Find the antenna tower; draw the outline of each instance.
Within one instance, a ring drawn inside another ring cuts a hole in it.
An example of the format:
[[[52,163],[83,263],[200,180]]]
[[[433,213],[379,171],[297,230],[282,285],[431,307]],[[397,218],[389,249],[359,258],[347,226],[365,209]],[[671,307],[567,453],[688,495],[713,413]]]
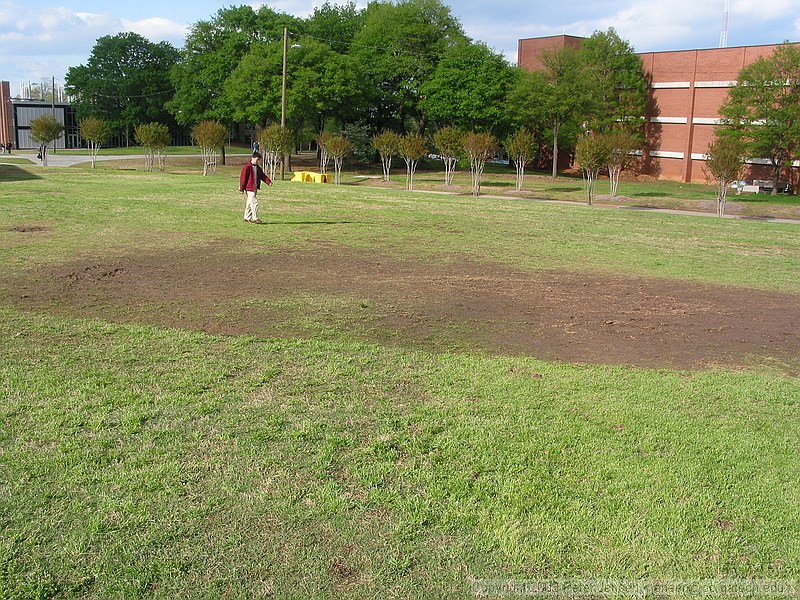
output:
[[[728,48],[728,24],[730,4],[730,0],[725,0],[724,4],[723,15],[723,19],[719,45],[720,48]]]

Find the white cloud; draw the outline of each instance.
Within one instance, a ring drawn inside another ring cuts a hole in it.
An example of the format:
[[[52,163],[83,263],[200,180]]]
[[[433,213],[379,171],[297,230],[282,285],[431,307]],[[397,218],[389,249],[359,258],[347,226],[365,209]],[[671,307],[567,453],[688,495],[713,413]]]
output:
[[[30,7],[14,2],[3,2],[0,6],[0,54],[3,58],[0,78],[9,80],[13,83],[53,76],[62,81],[68,67],[86,63],[96,41],[99,37],[130,31],[140,34],[154,42],[167,41],[177,47],[182,46],[188,29],[187,25],[164,18],[156,17],[134,20],[121,19],[108,12],[96,13],[74,11],[61,7],[31,11]]]
[[[123,28],[119,31],[131,31],[139,34],[154,42],[166,41],[179,48],[183,45],[186,36],[190,28],[188,25],[179,23],[168,19],[156,17],[134,21],[120,21]]]
[[[315,8],[322,5],[323,1],[297,0],[278,0],[266,3],[260,2],[250,3],[251,7],[256,10],[262,6],[268,6],[273,10],[277,12],[281,12],[295,16],[304,18],[312,15]],[[364,9],[367,5],[367,1],[357,1],[355,4],[357,9]],[[342,6],[346,2],[331,2],[332,5],[338,4]]]
[[[612,26],[640,52],[648,51],[668,45],[675,49],[684,48],[687,40],[706,34],[712,39],[718,38],[721,22],[722,11],[706,2],[698,2],[694,0],[673,0],[667,3],[662,0],[649,0],[638,2],[633,2],[626,8],[606,17],[570,24],[566,32],[578,35],[589,35],[597,30],[605,30]]]
[[[781,18],[788,18],[794,16],[797,11],[797,4],[796,0],[731,0],[730,7],[730,12],[731,18],[738,17],[745,17],[750,20],[769,21]]]
[[[178,46],[182,45],[187,29],[186,25],[168,19],[157,17],[133,21],[124,20],[107,13],[98,14],[72,11],[65,8],[56,8],[31,13],[22,5],[11,3],[4,3],[0,12],[0,54],[23,56],[64,53],[73,54],[77,51],[86,49],[90,50],[97,38],[126,31],[133,31],[142,35],[155,42],[165,40]]]

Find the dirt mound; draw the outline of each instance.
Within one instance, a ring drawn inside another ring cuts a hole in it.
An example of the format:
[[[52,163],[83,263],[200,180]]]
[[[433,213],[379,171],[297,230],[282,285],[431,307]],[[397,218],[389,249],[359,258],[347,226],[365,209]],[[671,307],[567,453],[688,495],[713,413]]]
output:
[[[414,345],[432,349],[476,349],[576,362],[626,364],[653,367],[702,368],[717,364],[742,365],[768,357],[796,365],[800,354],[800,301],[799,295],[660,280],[600,276],[558,271],[525,272],[498,265],[459,262],[443,266],[403,261],[335,246],[318,248],[313,251],[270,250],[265,253],[237,242],[220,241],[206,247],[171,253],[106,258],[71,264],[0,283],[17,307],[124,322],[141,322],[201,330],[217,334],[246,334],[265,337],[305,334],[309,320],[359,338]]]

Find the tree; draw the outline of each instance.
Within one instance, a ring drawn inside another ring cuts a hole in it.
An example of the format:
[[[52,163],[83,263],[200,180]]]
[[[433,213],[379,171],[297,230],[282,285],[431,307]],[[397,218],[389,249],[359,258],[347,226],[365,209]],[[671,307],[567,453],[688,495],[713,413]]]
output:
[[[514,162],[516,166],[517,180],[516,186],[517,192],[521,190],[523,186],[525,167],[528,164],[536,157],[537,151],[537,140],[533,133],[524,128],[515,132],[506,140],[505,149],[509,156]]]
[[[287,61],[286,122],[294,129],[299,131],[307,124],[317,131],[322,130],[329,119],[334,118],[342,122],[353,119],[363,105],[365,95],[363,77],[359,75],[351,58],[334,52],[329,46],[311,38],[299,38],[299,48],[290,48]],[[233,120],[260,124],[279,121],[281,112],[282,86],[282,64],[283,52],[282,41],[254,43],[223,84],[221,103]]]
[[[471,132],[464,136],[462,141],[463,147],[469,159],[472,185],[472,192],[475,197],[480,195],[481,180],[486,161],[497,151],[498,145],[496,139],[490,133],[481,133]]]
[[[332,136],[328,143],[328,151],[334,162],[335,174],[334,183],[338,186],[341,182],[341,173],[343,160],[352,150],[352,144],[348,139],[340,135],[338,136]]]
[[[61,136],[64,130],[64,126],[54,117],[50,115],[46,115],[33,119],[30,123],[30,138],[41,145],[41,157],[43,165],[47,166],[47,144],[56,140]]]
[[[178,60],[179,52],[167,42],[155,44],[135,33],[122,33],[114,36],[104,36],[98,39],[86,64],[69,68],[66,77],[66,92],[75,97],[75,107],[79,119],[91,116],[107,121],[114,132],[122,132],[128,138],[130,130],[139,123],[154,122],[172,123],[173,120],[163,105],[175,93],[169,73]]]
[[[79,128],[81,137],[87,142],[92,162],[92,168],[96,167],[96,158],[99,152],[100,147],[107,142],[111,134],[111,129],[107,122],[94,117],[87,117],[79,121]]]
[[[552,133],[552,177],[557,178],[557,171],[560,139],[564,132],[588,111],[591,104],[591,96],[585,70],[576,49],[567,46],[557,51],[543,53],[542,58],[545,70],[525,75],[520,75],[510,95],[510,104],[520,106],[521,113],[527,115],[523,123],[534,131],[539,124],[550,129]]]
[[[380,156],[383,170],[383,181],[388,183],[390,180],[390,174],[392,157],[398,153],[402,137],[396,133],[391,131],[384,131],[383,133],[373,136],[372,141],[373,146]]]
[[[336,53],[347,54],[357,33],[363,28],[365,20],[365,10],[357,9],[355,2],[349,1],[340,5],[332,5],[327,1],[321,6],[315,8],[313,13],[305,22],[308,35],[318,40],[325,41]]]
[[[464,152],[463,140],[464,136],[463,132],[455,127],[450,126],[444,127],[435,132],[433,138],[434,144],[438,152],[444,163],[445,173],[445,186],[451,186],[458,159]]]
[[[147,149],[147,153],[145,161],[145,171],[152,171],[154,167],[154,156],[158,157],[159,170],[163,172],[165,165],[165,156],[162,151],[165,148],[170,145],[171,137],[167,126],[159,123],[147,123],[136,125],[134,132],[135,138],[139,144],[143,146]]]
[[[191,132],[194,139],[201,148],[204,166],[202,175],[206,176],[209,172],[216,173],[216,149],[224,145],[227,132],[225,126],[216,121],[207,120],[199,123],[192,128]]]
[[[398,151],[399,155],[403,158],[407,166],[406,185],[406,189],[410,191],[413,190],[413,177],[419,160],[428,153],[427,143],[421,135],[417,134],[408,134],[400,140]]]
[[[729,90],[728,96],[719,109],[724,127],[720,134],[742,138],[745,151],[751,158],[767,158],[773,170],[773,194],[777,193],[781,168],[797,155],[800,147],[800,48],[795,44],[786,43],[777,47],[771,57],[762,57],[741,70],[735,86]]]
[[[596,135],[584,135],[578,141],[576,147],[576,161],[582,173],[585,185],[587,196],[587,201],[589,205],[593,205],[594,201],[594,194],[596,181],[602,168],[608,164],[610,152],[607,138],[601,134]]]
[[[369,2],[364,17],[364,26],[353,38],[352,54],[363,70],[368,93],[367,104],[370,108],[366,116],[374,132],[390,128],[404,133],[408,124],[424,135],[426,126],[420,103],[423,95],[422,86],[429,78],[440,58],[454,42],[466,38],[462,27],[449,8],[439,0],[400,0],[396,2]]]
[[[504,101],[507,96],[514,77],[512,68],[503,56],[490,50],[485,44],[465,40],[457,40],[445,53],[428,80],[422,86],[422,98],[420,105],[428,122],[497,133],[507,130],[508,114],[504,109]]]
[[[349,140],[353,146],[351,155],[353,161],[357,162],[363,165],[367,165],[372,163],[374,159],[374,148],[372,144],[372,132],[364,122],[344,123],[341,128],[341,134]]]
[[[588,126],[594,132],[604,132],[612,128],[616,129],[623,128],[631,132],[637,132],[644,123],[648,94],[647,81],[642,61],[628,41],[621,39],[613,28],[609,28],[606,32],[596,31],[588,38],[583,40],[577,55],[584,68],[584,76],[588,85],[587,90],[590,97],[590,105],[587,116]]]
[[[607,165],[609,173],[610,189],[610,194],[613,198],[617,196],[620,174],[633,160],[632,152],[639,146],[640,141],[636,135],[628,128],[619,127],[611,130],[604,134],[609,153],[609,157]]]
[[[547,76],[544,70],[532,72],[517,68],[514,72],[514,79],[504,105],[504,110],[508,115],[512,127],[516,129],[527,129],[536,138],[538,161],[545,161],[549,155],[544,150],[552,144],[552,134],[548,132],[549,122],[546,112],[546,104],[545,91],[549,85]]]
[[[728,189],[733,182],[738,179],[743,164],[742,153],[743,146],[740,140],[729,135],[720,136],[719,133],[708,147],[706,163],[704,170],[708,179],[713,178],[717,184],[717,215],[723,218]]]
[[[319,149],[320,159],[320,174],[327,174],[327,167],[330,157],[330,153],[329,148],[331,140],[334,137],[330,133],[322,131],[316,137],[316,141]]]
[[[166,106],[181,125],[206,120],[215,120],[226,123],[236,120],[231,113],[232,105],[223,94],[226,82],[255,43],[266,44],[272,42],[280,48],[284,26],[295,32],[302,31],[302,21],[292,16],[277,12],[264,5],[256,11],[249,6],[231,6],[220,10],[209,21],[201,21],[192,26],[180,55],[180,62],[171,70],[171,79],[176,92]],[[245,83],[249,87],[254,87],[255,83]],[[264,121],[251,121],[255,123],[264,123]]]
[[[277,169],[284,157],[291,152],[293,143],[293,134],[289,129],[281,127],[279,124],[274,124],[258,131],[257,140],[263,154],[268,177],[274,181]]]

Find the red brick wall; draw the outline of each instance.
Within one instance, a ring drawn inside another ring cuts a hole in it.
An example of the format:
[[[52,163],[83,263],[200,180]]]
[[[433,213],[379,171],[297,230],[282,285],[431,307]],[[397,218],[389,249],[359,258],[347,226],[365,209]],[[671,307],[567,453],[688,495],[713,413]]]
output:
[[[714,136],[715,120],[719,118],[719,107],[726,97],[731,83],[736,80],[741,69],[761,57],[769,57],[777,45],[766,45],[730,48],[639,53],[651,83],[651,108],[648,114],[648,152],[650,156],[644,160],[645,171],[664,179],[683,181],[705,182],[704,161],[697,156],[706,154],[708,145]],[[536,38],[519,40],[518,66],[531,70],[543,68],[539,56],[544,48],[552,47],[564,35],[553,38]],[[761,177],[765,169],[755,167],[756,177]],[[579,42],[581,38],[571,38],[570,43]]]
[[[10,93],[10,86],[8,81],[0,81],[0,143],[5,144],[10,142],[14,143],[13,134],[13,117]]]
[[[562,35],[536,38],[521,39],[518,43],[518,64],[530,71],[540,70],[544,68],[541,58],[543,51],[555,51],[567,46],[575,48],[579,48],[583,38],[572,36]]]

